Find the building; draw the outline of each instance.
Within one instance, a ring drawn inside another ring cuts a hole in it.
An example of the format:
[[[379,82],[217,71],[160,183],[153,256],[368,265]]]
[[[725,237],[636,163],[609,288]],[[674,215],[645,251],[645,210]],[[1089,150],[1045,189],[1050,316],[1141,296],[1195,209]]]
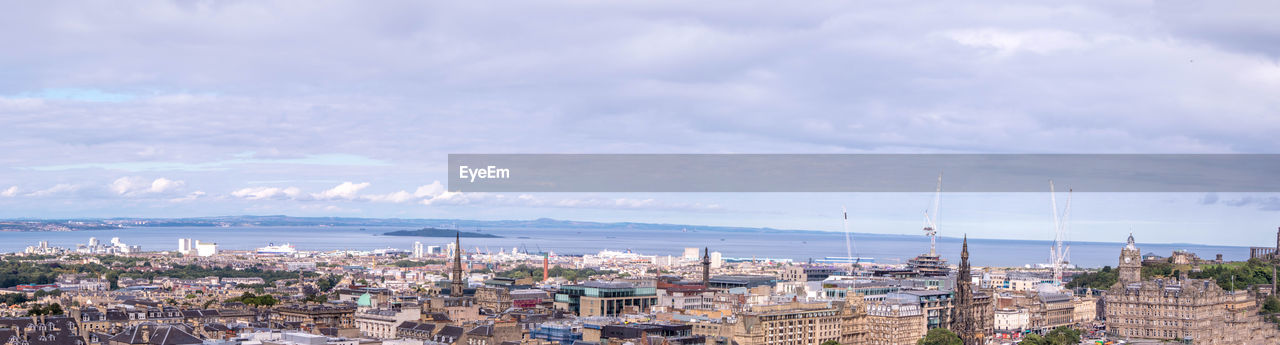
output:
[[[74,319],[61,316],[47,316],[43,317],[0,318],[0,343],[20,345],[87,345],[86,339],[77,333],[77,324]]]
[[[863,344],[868,342],[870,334],[866,301],[862,295],[855,294],[850,298],[846,299],[843,305],[838,305],[841,321],[840,328],[841,330],[839,343],[844,344]]]
[[[886,299],[884,300],[868,302],[866,310],[867,316],[867,338],[863,344],[882,345],[914,345],[917,341],[925,336],[927,331],[925,315],[922,308],[913,300],[901,299]]]
[[[1280,344],[1280,334],[1274,325],[1262,321],[1257,314],[1257,306],[1253,303],[1237,303],[1256,299],[1247,291],[1225,291],[1211,279],[1166,278],[1143,280],[1140,275],[1140,254],[1131,234],[1121,252],[1118,282],[1104,296],[1104,311],[1106,315],[1106,328],[1108,336],[1121,339],[1177,340],[1184,343],[1197,344]]]
[[[707,287],[713,289],[728,289],[740,287],[745,288],[752,288],[760,286],[772,286],[776,284],[777,280],[774,276],[760,275],[734,274],[736,275],[718,275],[709,278]]]
[[[994,330],[999,333],[1013,334],[1022,333],[1029,325],[1029,313],[1028,308],[1009,308],[999,309],[994,311]]]
[[[380,339],[388,339],[397,338],[397,326],[404,322],[419,321],[421,313],[421,308],[410,306],[400,306],[386,309],[372,308],[363,308],[355,312],[354,317],[354,321],[357,328],[362,336]]]
[[[929,254],[922,254],[912,259],[908,260],[908,265],[913,273],[920,276],[933,277],[942,276],[946,276],[951,272],[946,264],[946,260],[931,251]]]
[[[582,284],[562,286],[555,296],[555,305],[557,309],[568,311],[582,317],[597,316],[615,316],[629,312],[640,313],[647,313],[652,306],[659,304],[655,287],[638,287],[631,283],[591,281]]]
[[[818,281],[824,281],[829,277],[835,275],[840,275],[844,274],[843,270],[835,267],[827,266],[797,265],[789,266],[781,272],[782,280],[795,282]]]
[[[820,344],[827,341],[840,341],[842,334],[842,317],[839,308],[826,303],[790,303],[777,305],[757,306],[739,315],[733,329],[733,339],[740,345],[807,345]]]
[[[1265,260],[1273,260],[1280,259],[1280,228],[1277,229],[1277,241],[1275,247],[1250,247],[1250,257],[1251,259],[1255,258]]]
[[[1075,304],[1071,294],[1065,293],[1043,292],[1036,294],[1037,301],[1030,306],[1027,330],[1043,335],[1059,327],[1071,327],[1076,325],[1074,311]]]
[[[197,256],[204,257],[209,257],[215,255],[218,251],[216,243],[204,243],[199,241],[195,241],[195,245],[194,250]]]
[[[273,316],[277,322],[299,322],[303,327],[312,328],[332,328],[347,329],[355,327],[354,318],[356,308],[348,306],[326,305],[291,305],[276,308]]]

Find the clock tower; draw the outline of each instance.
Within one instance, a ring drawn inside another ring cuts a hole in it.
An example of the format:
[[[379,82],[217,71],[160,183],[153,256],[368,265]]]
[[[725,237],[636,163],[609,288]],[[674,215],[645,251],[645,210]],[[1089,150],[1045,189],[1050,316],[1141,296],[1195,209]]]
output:
[[[1122,248],[1120,256],[1117,283],[1122,284],[1132,283],[1141,281],[1141,274],[1142,260],[1140,250],[1136,247],[1132,233],[1128,238],[1126,246]]]

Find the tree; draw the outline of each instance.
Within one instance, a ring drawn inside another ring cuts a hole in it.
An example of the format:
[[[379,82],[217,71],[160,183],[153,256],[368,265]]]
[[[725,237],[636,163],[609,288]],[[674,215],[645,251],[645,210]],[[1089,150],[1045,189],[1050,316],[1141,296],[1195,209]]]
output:
[[[60,315],[64,314],[64,312],[60,304],[58,303],[53,303],[46,308],[46,311],[47,315]]]
[[[1280,313],[1280,299],[1274,296],[1268,296],[1265,301],[1261,310],[1263,314],[1269,314]]]
[[[1066,345],[1079,344],[1081,332],[1077,330],[1067,327],[1057,327],[1045,335],[1045,340],[1049,341],[1051,344],[1060,345]]]
[[[1046,339],[1036,334],[1028,334],[1018,345],[1054,345]]]
[[[944,328],[936,328],[928,331],[925,337],[917,341],[917,345],[963,345],[963,341],[953,332]]]
[[[828,340],[820,344],[823,345],[839,345],[841,344],[837,341],[833,340]]]

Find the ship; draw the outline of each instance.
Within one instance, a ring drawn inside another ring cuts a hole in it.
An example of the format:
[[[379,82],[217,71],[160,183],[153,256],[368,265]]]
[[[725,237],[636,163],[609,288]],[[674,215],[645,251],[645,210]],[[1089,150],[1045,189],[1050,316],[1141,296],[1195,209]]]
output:
[[[266,247],[258,248],[256,252],[257,254],[276,255],[292,255],[297,252],[294,246],[288,243],[284,243],[286,244],[278,245],[270,244]]]

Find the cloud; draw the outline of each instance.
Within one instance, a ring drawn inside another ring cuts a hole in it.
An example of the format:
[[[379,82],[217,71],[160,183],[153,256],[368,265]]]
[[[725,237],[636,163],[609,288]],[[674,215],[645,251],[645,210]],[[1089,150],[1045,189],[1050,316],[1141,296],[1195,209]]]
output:
[[[1007,57],[1022,52],[1029,52],[1039,54],[1048,54],[1064,50],[1074,50],[1086,48],[1090,43],[1080,35],[1074,32],[1059,30],[1038,30],[1016,31],[986,28],[988,29],[969,29],[951,30],[940,34],[962,45],[979,48],[990,49],[998,56]]]
[[[1280,197],[1270,196],[1272,197],[1259,197],[1249,196],[1237,199],[1227,200],[1223,200],[1222,203],[1229,206],[1238,207],[1254,207],[1261,211],[1280,211]]]
[[[79,186],[71,184],[61,183],[63,184],[58,184],[46,189],[36,191],[26,194],[26,196],[39,197],[62,195],[71,193],[78,190]]]
[[[344,199],[349,200],[356,199],[359,191],[371,185],[368,182],[354,183],[348,181],[327,190],[318,193],[312,194],[312,197],[319,200],[331,200]]]
[[[150,181],[140,177],[122,177],[115,180],[109,185],[109,189],[119,195],[157,194],[173,192],[185,185],[185,182],[180,180],[173,180],[161,177]]]
[[[168,200],[175,203],[193,201],[203,197],[207,194],[202,191],[195,191],[184,196],[170,199]]]
[[[295,199],[303,195],[301,190],[296,187],[248,187],[233,191],[231,195],[235,197],[251,200],[278,199]]]
[[[13,197],[17,195],[18,195],[19,190],[17,186],[11,186],[1,192],[0,193],[0,197]]]
[[[1207,193],[1201,198],[1200,203],[1204,205],[1212,205],[1217,203],[1220,199],[1217,193]]]

